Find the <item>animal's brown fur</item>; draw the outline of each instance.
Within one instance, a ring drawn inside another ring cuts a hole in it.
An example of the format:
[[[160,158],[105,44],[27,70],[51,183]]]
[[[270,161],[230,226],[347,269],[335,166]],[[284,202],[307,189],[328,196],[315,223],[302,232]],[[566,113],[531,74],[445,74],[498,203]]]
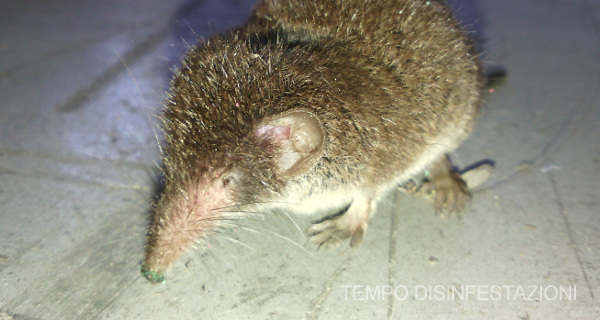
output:
[[[247,25],[212,38],[191,51],[185,58],[174,79],[163,118],[165,145],[163,164],[166,181],[165,190],[156,205],[150,230],[144,268],[163,274],[179,255],[190,247],[226,210],[218,207],[253,205],[285,199],[303,200],[318,194],[335,194],[338,189],[357,194],[372,204],[362,206],[374,212],[376,199],[391,186],[400,183],[441,156],[444,152],[457,146],[469,133],[479,105],[482,83],[480,67],[469,40],[441,2],[412,0],[266,0],[259,3]],[[322,126],[324,141],[315,161],[301,174],[290,177],[276,168],[281,151],[277,144],[256,135],[257,127],[263,119],[294,109],[305,110],[318,117]],[[349,229],[349,235],[361,237],[372,212],[361,214],[362,224]],[[223,195],[214,190],[221,182],[224,188]],[[206,206],[207,201],[216,201],[213,209]],[[185,226],[194,225],[193,231]]]

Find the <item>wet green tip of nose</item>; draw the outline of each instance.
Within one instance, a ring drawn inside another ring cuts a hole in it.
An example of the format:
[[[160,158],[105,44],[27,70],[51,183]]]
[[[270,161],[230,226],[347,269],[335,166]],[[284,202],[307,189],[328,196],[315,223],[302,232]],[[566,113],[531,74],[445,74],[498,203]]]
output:
[[[153,283],[161,283],[165,281],[165,277],[163,274],[159,274],[158,272],[150,270],[144,267],[144,265],[141,265],[140,269],[142,276],[148,280]]]

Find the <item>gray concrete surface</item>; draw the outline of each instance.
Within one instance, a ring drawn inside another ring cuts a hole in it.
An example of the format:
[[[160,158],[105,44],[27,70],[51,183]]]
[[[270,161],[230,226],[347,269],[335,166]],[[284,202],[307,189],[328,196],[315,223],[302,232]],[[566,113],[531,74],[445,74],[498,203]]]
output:
[[[457,11],[477,29],[488,62],[505,66],[510,76],[486,96],[486,104],[473,135],[453,158],[459,166],[485,159],[497,161],[496,172],[474,196],[473,205],[462,220],[437,218],[428,200],[396,192],[384,199],[360,250],[318,251],[304,244],[303,231],[311,220],[279,213],[244,222],[228,234],[211,239],[208,251],[193,253],[174,268],[165,284],[151,285],[139,276],[139,268],[158,153],[155,135],[155,115],[161,104],[172,67],[185,49],[184,43],[243,21],[249,12],[253,1],[230,0],[182,1],[0,1],[0,319],[600,319],[600,203],[600,3],[592,0],[487,0],[455,1]]]

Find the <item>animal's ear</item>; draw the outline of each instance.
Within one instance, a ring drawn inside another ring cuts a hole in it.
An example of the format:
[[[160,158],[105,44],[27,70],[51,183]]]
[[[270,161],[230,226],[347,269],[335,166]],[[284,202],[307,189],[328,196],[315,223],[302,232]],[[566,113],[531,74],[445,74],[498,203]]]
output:
[[[286,176],[291,177],[299,175],[312,167],[316,162],[321,154],[324,138],[323,128],[320,121],[313,113],[303,110],[296,110],[287,112],[268,119],[259,125],[255,130],[256,136],[263,139],[269,139],[271,142],[279,147],[279,154],[277,160],[277,164],[280,171]]]

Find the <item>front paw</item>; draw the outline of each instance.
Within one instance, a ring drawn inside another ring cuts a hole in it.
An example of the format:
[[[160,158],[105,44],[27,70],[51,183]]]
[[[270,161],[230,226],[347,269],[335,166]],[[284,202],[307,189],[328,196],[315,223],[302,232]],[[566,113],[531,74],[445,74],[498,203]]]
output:
[[[367,230],[368,224],[375,211],[376,207],[375,203],[368,194],[360,194],[355,197],[349,207],[341,214],[330,217],[313,225],[308,231],[309,235],[308,241],[315,244],[319,247],[328,247],[326,248],[336,247],[342,241],[350,237],[350,247],[357,248],[361,243]]]
[[[364,236],[367,225],[367,223],[355,225],[348,218],[348,212],[344,213],[344,214],[330,218],[324,221],[311,226],[308,231],[309,235],[308,241],[320,247],[331,248],[335,248],[344,240],[351,237],[350,246],[354,248],[358,247],[361,243]]]

